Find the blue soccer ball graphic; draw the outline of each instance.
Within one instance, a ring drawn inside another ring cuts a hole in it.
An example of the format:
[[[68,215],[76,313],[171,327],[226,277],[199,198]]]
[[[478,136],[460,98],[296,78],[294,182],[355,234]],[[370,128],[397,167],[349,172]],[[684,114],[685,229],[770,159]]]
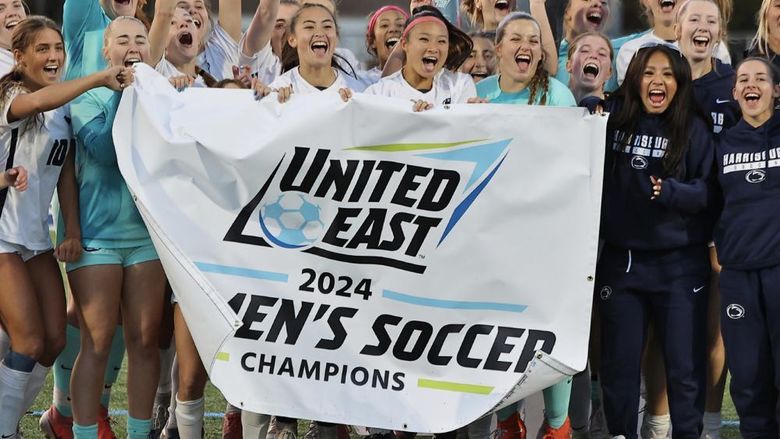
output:
[[[306,246],[315,242],[322,236],[325,226],[321,218],[321,210],[318,205],[310,201],[304,194],[296,193],[282,193],[276,200],[267,202],[260,208],[260,226],[264,233],[271,243],[277,246],[287,248],[297,248]]]

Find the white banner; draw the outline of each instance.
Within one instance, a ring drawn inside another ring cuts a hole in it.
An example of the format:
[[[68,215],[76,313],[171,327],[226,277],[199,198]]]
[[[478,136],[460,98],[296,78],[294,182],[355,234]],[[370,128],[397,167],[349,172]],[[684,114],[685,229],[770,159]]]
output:
[[[299,96],[280,106],[273,95],[258,104],[247,90],[190,89],[180,94],[150,68],[139,66],[135,85],[125,92],[113,130],[120,167],[147,224],[211,380],[232,404],[254,412],[419,432],[445,432],[464,425],[499,406],[536,392],[585,367],[598,233],[606,117],[586,115],[582,109],[481,105],[461,105],[412,114],[411,103],[357,94],[346,104],[337,95]]]

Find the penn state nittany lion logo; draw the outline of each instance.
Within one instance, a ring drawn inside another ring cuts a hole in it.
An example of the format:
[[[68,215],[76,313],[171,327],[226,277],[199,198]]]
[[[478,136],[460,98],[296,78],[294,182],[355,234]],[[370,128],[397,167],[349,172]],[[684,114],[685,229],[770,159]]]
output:
[[[644,157],[640,156],[633,156],[631,159],[631,166],[635,169],[641,170],[647,168],[649,163],[648,164],[648,160]]]
[[[746,181],[753,184],[758,183],[765,181],[766,177],[766,171],[759,169],[754,169],[747,173],[745,176]]]
[[[731,319],[735,320],[743,318],[745,315],[745,311],[744,307],[738,304],[729,304],[726,309],[726,315]]]

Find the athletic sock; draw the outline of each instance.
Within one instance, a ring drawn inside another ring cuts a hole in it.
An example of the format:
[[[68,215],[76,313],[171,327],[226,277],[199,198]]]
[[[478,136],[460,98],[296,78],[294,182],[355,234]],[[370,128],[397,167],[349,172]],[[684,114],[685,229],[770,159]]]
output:
[[[158,382],[157,394],[172,394],[172,370],[175,354],[175,345],[173,341],[167,349],[160,349],[160,374]]]
[[[127,425],[127,439],[148,439],[149,434],[151,431],[152,423],[152,419],[143,419],[145,420],[138,419],[128,416]]]
[[[669,414],[663,415],[654,415],[646,414],[643,419],[641,430],[643,438],[653,439],[660,438],[667,438],[669,430],[671,426],[671,419]]]
[[[545,406],[545,417],[549,426],[553,428],[560,428],[565,422],[568,415],[568,411],[571,393],[572,379],[569,378],[561,382],[543,390],[543,394]]]
[[[30,373],[30,377],[24,390],[22,410],[20,414],[20,418],[32,406],[45,381],[50,368],[43,366],[39,363],[36,363],[33,369]]]
[[[708,433],[719,432],[722,422],[721,412],[709,412],[705,411],[703,419],[703,432]]]
[[[168,409],[169,415],[167,423],[165,429],[178,429],[175,412],[176,414],[176,398],[170,398],[170,404]],[[174,355],[173,361],[171,369],[171,384],[172,394],[177,394],[178,388],[178,358]]]
[[[72,412],[70,396],[70,381],[73,366],[80,350],[80,329],[68,324],[66,327],[66,343],[64,349],[55,360],[53,374],[54,378],[53,393],[53,402],[56,409],[61,415],[68,417],[72,417]]]
[[[104,377],[104,386],[100,403],[107,411],[109,407],[112,387],[119,375],[124,357],[125,348],[122,325],[118,325],[113,338],[108,359],[106,365],[106,369]]]
[[[85,426],[80,425],[73,423],[72,431],[75,439],[98,439],[98,428],[97,424]]]
[[[271,419],[270,415],[261,414],[249,412],[244,410],[241,414],[242,428],[244,437],[249,437],[256,438],[254,437],[264,438],[266,437]]]
[[[179,400],[177,395],[176,399],[177,403],[175,415],[177,419],[179,437],[183,439],[196,439],[201,437],[203,427],[204,409],[204,399],[202,398],[192,401],[183,401]]]
[[[32,358],[10,351],[0,364],[0,436],[11,437],[15,435],[17,431],[17,426],[19,422],[23,411],[24,399],[24,391],[30,378],[35,362]]]

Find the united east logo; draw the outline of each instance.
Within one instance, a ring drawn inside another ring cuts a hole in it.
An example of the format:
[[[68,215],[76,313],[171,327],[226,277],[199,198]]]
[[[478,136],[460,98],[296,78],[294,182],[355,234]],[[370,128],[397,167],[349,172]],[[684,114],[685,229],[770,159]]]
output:
[[[420,143],[365,146],[334,149],[311,146],[298,146],[281,158],[259,191],[243,208],[226,233],[224,240],[237,243],[299,251],[325,258],[349,263],[382,265],[416,273],[424,273],[426,256],[444,242],[496,174],[507,155],[512,139],[494,141],[483,139],[449,143]]]

